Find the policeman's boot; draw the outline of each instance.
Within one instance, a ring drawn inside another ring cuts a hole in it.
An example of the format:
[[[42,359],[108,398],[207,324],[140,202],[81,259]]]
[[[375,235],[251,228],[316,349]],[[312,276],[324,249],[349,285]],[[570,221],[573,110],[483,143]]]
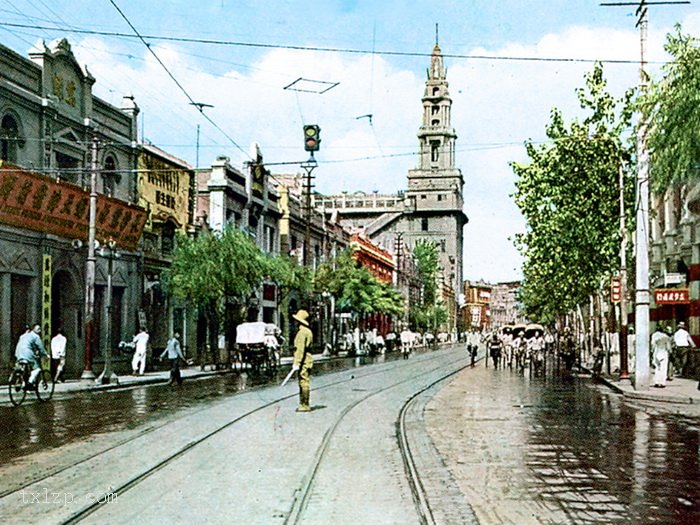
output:
[[[310,388],[307,386],[302,386],[300,390],[300,404],[296,411],[301,412],[306,412],[310,411],[309,399],[310,397]]]

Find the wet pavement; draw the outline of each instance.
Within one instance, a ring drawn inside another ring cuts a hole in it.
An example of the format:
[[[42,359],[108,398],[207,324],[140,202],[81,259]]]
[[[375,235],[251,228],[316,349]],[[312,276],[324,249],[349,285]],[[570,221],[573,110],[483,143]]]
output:
[[[30,395],[23,405],[14,408],[6,402],[0,408],[0,421],[6,430],[0,443],[0,463],[43,450],[82,440],[93,435],[132,429],[146,423],[157,424],[172,417],[176,412],[195,409],[200,406],[207,406],[243,391],[281,382],[289,370],[289,366],[282,366],[274,375],[231,372],[224,374],[216,373],[185,380],[180,387],[172,387],[164,384],[167,373],[156,376],[140,378],[144,381],[161,380],[160,384],[136,384],[120,388],[81,390],[77,381],[72,384],[57,385],[55,398],[46,403],[39,403]],[[314,367],[315,375],[398,358],[400,354],[392,353],[385,356],[317,360]],[[2,384],[3,394],[7,387]],[[62,394],[61,389],[69,391]]]
[[[605,385],[594,383],[590,377],[554,372],[538,377],[509,370],[495,370],[482,365],[463,371],[455,380],[439,392],[426,407],[426,424],[441,455],[482,524],[501,523],[604,524],[623,523],[700,524],[700,418],[638,404]]]

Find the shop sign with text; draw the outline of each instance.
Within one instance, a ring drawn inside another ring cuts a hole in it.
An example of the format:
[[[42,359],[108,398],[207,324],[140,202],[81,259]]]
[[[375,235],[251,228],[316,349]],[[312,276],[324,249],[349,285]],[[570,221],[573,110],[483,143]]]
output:
[[[88,239],[90,194],[78,186],[41,175],[0,162],[0,223],[51,234],[71,239],[79,239],[84,241]],[[132,250],[136,248],[147,217],[144,209],[104,195],[98,195],[96,210],[96,237],[101,243],[111,239],[124,249]]]
[[[654,289],[654,300],[657,305],[670,304],[686,304],[690,303],[689,292],[688,288],[680,288],[676,289],[670,288],[672,289]]]

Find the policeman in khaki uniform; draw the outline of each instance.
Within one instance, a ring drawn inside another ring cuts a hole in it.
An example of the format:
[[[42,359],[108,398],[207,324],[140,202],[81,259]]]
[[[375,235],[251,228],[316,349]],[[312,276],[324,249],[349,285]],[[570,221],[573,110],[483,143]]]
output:
[[[296,412],[310,412],[309,400],[310,396],[310,370],[313,365],[313,358],[310,350],[313,340],[313,336],[309,326],[308,319],[309,315],[306,310],[299,310],[293,317],[299,324],[298,330],[294,340],[295,354],[294,352],[293,370],[299,372],[298,378],[300,397],[300,402]]]

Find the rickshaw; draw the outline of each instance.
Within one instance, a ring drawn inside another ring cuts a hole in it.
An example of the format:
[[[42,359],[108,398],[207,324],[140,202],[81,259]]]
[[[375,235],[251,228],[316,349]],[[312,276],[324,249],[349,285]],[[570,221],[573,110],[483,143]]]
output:
[[[270,344],[270,337],[271,330],[268,324],[263,322],[246,322],[237,326],[236,335],[236,350],[243,369],[248,368],[254,373],[258,373],[264,369],[271,373],[276,367],[278,363],[279,355],[276,348]]]

